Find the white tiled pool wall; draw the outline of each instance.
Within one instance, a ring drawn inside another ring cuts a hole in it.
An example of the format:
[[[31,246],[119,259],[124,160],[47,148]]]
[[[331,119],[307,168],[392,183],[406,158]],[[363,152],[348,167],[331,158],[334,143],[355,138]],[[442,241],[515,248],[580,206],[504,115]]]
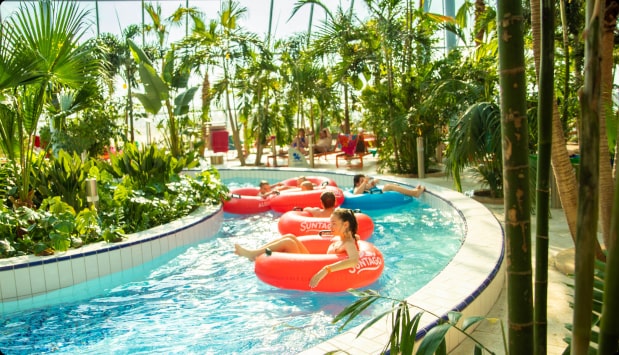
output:
[[[487,314],[497,300],[505,281],[504,272],[504,247],[503,228],[492,213],[481,204],[457,192],[438,186],[429,185],[421,199],[426,204],[441,211],[448,218],[464,220],[465,226],[463,245],[448,265],[433,280],[407,299],[408,303],[426,309],[420,325],[420,338],[438,320],[429,313],[446,317],[447,313],[454,310],[463,313],[462,319],[472,316],[482,316]],[[386,317],[384,322],[378,322],[364,332],[362,336],[356,337],[362,326],[352,329],[302,353],[306,355],[311,354],[321,354],[338,349],[353,354],[377,354],[382,351],[389,338],[391,320]],[[276,181],[301,175],[312,176],[318,175],[332,177],[342,189],[352,188],[352,173],[336,173],[326,170],[245,168],[247,169],[220,169],[222,178],[249,178]],[[452,350],[466,338],[458,331],[452,330],[447,333],[447,350]],[[412,179],[396,179],[386,176],[376,176],[383,181],[400,183],[412,186],[424,181]]]
[[[128,235],[126,240],[116,243],[101,242],[44,257],[26,256],[0,260],[0,302],[13,301],[45,293],[129,269],[150,261],[177,248],[187,246],[214,236],[218,231],[223,220],[223,211],[220,207],[203,207],[186,217],[165,225],[142,232]]]

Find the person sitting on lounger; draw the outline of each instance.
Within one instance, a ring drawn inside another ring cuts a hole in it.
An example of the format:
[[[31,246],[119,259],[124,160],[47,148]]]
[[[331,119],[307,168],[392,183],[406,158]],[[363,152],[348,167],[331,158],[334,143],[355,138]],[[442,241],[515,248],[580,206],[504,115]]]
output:
[[[319,134],[319,138],[316,144],[313,145],[314,154],[315,153],[323,153],[331,151],[332,147],[332,138],[330,133],[328,129],[326,128],[322,128],[324,129],[321,129]]]
[[[305,129],[301,128],[299,128],[297,136],[294,139],[291,144],[291,147],[294,148],[298,149],[302,154],[305,154],[308,147],[307,139],[306,138],[305,133]]]
[[[419,185],[415,188],[407,188],[396,184],[388,183],[383,186],[382,189],[376,186],[379,181],[380,180],[376,179],[370,178],[362,174],[356,174],[353,179],[354,185],[353,194],[376,193],[386,192],[391,191],[395,191],[405,195],[415,197],[419,197],[425,190],[425,186]]]

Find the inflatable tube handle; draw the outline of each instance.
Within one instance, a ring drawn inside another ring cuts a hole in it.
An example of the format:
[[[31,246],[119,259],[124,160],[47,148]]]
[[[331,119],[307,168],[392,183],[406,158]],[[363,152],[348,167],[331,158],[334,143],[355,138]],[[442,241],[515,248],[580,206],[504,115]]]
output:
[[[327,180],[326,180],[322,182],[320,186],[325,187],[329,185],[329,181]]]
[[[318,232],[318,235],[322,237],[323,235],[324,234],[331,235],[331,231],[329,230],[322,230]]]
[[[241,195],[233,193],[229,195],[231,196],[229,197],[234,198],[240,199],[242,198]]]
[[[292,211],[303,211],[303,208],[299,207],[293,207]]]

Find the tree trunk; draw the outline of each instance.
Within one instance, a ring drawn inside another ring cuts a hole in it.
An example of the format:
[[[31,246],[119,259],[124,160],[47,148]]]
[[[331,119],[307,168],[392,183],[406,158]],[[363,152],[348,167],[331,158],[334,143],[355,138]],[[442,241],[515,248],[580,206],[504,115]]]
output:
[[[531,30],[535,32],[541,31],[541,36],[537,35],[535,37],[541,40],[540,46],[541,50],[538,83],[539,91],[538,114],[538,153],[537,166],[536,227],[535,289],[535,332],[535,354],[542,355],[547,354],[547,304],[548,270],[549,233],[550,171],[551,152],[552,138],[552,123],[554,95],[554,16],[555,7],[553,0],[541,0],[541,5],[536,1],[531,1],[531,11],[532,23],[541,24]],[[540,7],[542,20],[540,22]]]
[[[481,26],[481,17],[485,12],[486,8],[484,0],[475,0],[475,9],[474,13],[475,17],[475,27],[477,30],[475,33],[475,41],[476,46],[482,45],[484,39],[485,31],[484,26]]]
[[[584,85],[580,94],[581,110],[581,138],[580,143],[581,163],[579,171],[578,216],[575,254],[574,306],[571,354],[587,354],[590,345],[593,302],[593,280],[595,253],[595,244],[597,237],[599,180],[600,140],[599,124],[600,120],[601,60],[600,46],[601,42],[601,11],[598,7],[599,3],[594,0],[588,0],[586,8],[585,39],[585,66]]]
[[[619,186],[615,185],[619,183],[619,179],[615,179],[614,202],[611,215],[609,235],[608,241],[604,240],[608,251],[605,275],[604,294],[600,328],[599,333],[599,343],[598,354],[616,354],[619,350],[619,250],[617,247],[617,235],[619,232],[619,218],[616,217],[619,210]],[[603,103],[610,103],[606,99],[606,95],[610,96],[610,89],[612,86],[612,74],[610,85],[609,84],[606,70],[612,65],[613,33],[613,29],[616,24],[616,20],[619,9],[619,3],[616,1],[608,1],[606,5],[603,28],[602,39],[602,74],[603,86],[602,91]],[[606,113],[605,108],[602,112]],[[605,62],[608,60],[612,62]]]
[[[501,91],[501,118],[502,124],[504,177],[506,256],[508,292],[508,345],[510,354],[532,354],[534,341],[533,322],[531,247],[528,136],[528,127],[526,115],[526,91],[524,50],[523,15],[522,4],[517,1],[499,1],[497,8],[498,36],[499,40],[499,79]]]
[[[200,149],[200,156],[204,157],[205,150],[207,145],[208,145],[207,128],[208,123],[211,121],[210,116],[210,108],[212,96],[210,90],[211,88],[209,79],[208,70],[205,70],[204,77],[202,85],[201,101],[202,101],[201,126],[201,135],[203,143]]]
[[[560,113],[556,100],[553,100],[552,139],[552,166],[557,188],[561,203],[573,241],[576,235],[577,211],[577,184],[575,172],[570,160],[566,145],[566,140],[564,136]],[[539,32],[533,31],[533,49],[536,71],[539,71],[541,50],[540,45]],[[596,241],[596,256],[603,261],[604,255],[600,246]],[[536,19],[532,17],[532,29],[539,28],[539,15]]]
[[[614,64],[613,58],[614,40],[614,30],[617,23],[616,19],[619,11],[619,4],[615,1],[608,1],[604,10],[604,19],[602,28],[601,59],[601,96],[602,108],[600,112],[600,178],[599,183],[600,191],[605,191],[600,196],[600,218],[602,234],[605,247],[609,245],[612,204],[613,190],[613,182],[609,148],[606,130],[606,114],[612,111],[612,105],[613,70]]]

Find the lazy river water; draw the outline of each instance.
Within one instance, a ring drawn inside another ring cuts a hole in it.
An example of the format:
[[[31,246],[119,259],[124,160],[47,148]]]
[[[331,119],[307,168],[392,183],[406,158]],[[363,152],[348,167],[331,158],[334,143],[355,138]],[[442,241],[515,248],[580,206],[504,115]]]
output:
[[[89,295],[90,282],[73,286],[73,299],[64,296],[52,303],[46,301],[55,297],[48,295],[42,300],[34,298],[30,309],[2,314],[0,332],[0,350],[7,354],[53,353],[58,354],[90,353],[145,354],[155,352],[172,353],[231,354],[294,353],[304,350],[336,335],[340,324],[331,324],[333,317],[356,299],[346,292],[336,294],[281,290],[262,283],[254,275],[252,262],[233,254],[233,243],[255,247],[277,236],[277,220],[279,214],[268,212],[249,216],[226,214],[224,223],[216,237],[160,258],[140,269],[128,280],[120,282],[112,277],[97,281],[97,294]],[[461,245],[464,226],[437,210],[416,201],[403,207],[365,212],[374,219],[376,230],[370,239],[384,254],[385,268],[380,280],[368,287],[390,297],[404,298],[413,293],[434,277],[451,259]],[[362,316],[353,326],[369,319],[391,304],[384,302]]]

